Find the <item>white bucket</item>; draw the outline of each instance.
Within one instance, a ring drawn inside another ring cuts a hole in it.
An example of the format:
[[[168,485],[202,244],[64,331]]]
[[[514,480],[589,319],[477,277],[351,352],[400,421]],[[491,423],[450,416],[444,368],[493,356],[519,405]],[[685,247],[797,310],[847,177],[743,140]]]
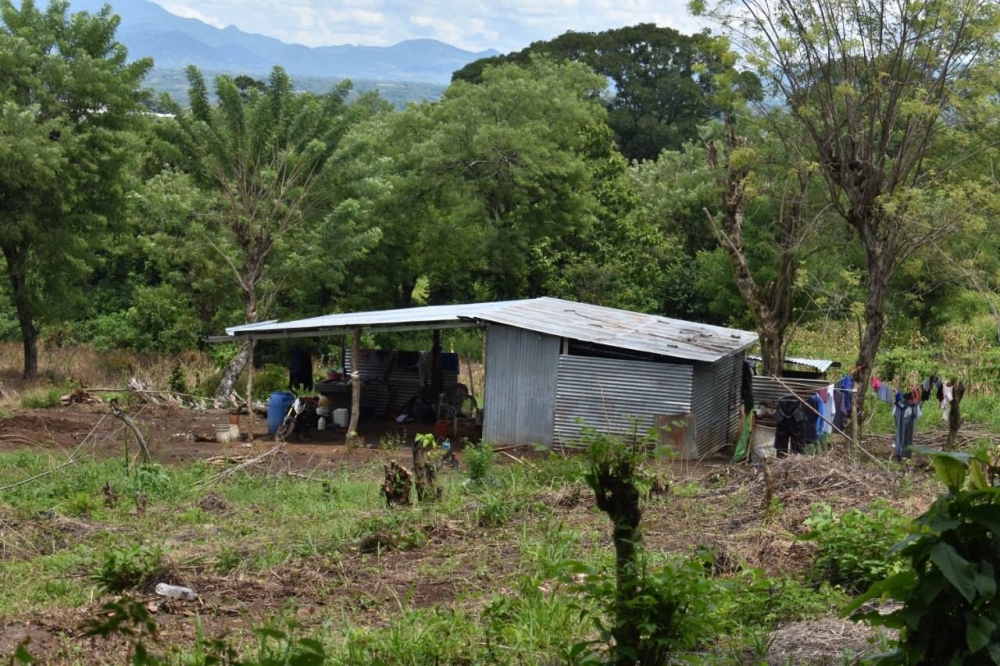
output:
[[[343,408],[339,408],[334,410],[333,415],[333,421],[338,427],[345,428],[347,427],[349,418],[349,411]]]
[[[231,428],[229,423],[224,425],[216,425],[215,428],[216,441],[219,443],[226,443],[231,441]]]

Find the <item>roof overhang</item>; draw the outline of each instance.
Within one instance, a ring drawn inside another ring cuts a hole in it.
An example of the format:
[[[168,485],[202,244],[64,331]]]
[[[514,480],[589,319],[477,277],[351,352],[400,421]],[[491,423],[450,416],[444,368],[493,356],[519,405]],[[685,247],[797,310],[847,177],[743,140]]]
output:
[[[757,333],[552,298],[486,303],[419,307],[403,309],[336,314],[285,322],[273,321],[227,328],[225,340],[253,339],[258,340],[347,335],[359,331],[382,333],[448,329],[482,328],[490,324],[503,325],[561,338],[690,361],[713,362],[740,353],[758,341]]]

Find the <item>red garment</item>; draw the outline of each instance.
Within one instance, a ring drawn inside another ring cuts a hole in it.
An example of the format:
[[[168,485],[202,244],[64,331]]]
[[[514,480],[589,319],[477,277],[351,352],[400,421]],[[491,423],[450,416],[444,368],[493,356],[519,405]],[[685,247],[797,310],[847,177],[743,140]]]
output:
[[[882,385],[880,379],[873,375],[870,380],[871,388],[877,391]]]

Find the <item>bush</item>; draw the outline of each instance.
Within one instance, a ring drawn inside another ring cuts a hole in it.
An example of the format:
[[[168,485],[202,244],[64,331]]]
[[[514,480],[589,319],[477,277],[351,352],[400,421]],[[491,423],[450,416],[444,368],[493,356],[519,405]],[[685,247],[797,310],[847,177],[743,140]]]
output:
[[[710,577],[705,558],[700,556],[670,560],[658,566],[651,565],[644,552],[638,561],[636,575],[632,582],[637,588],[624,596],[618,588],[615,577],[579,563],[567,563],[566,568],[577,576],[569,581],[573,589],[602,606],[603,615],[594,619],[601,639],[576,646],[575,651],[581,657],[586,651],[586,645],[604,645],[617,663],[666,664],[671,654],[693,650],[703,642],[719,633],[718,614],[715,609],[720,599],[721,586]],[[613,645],[612,639],[622,622],[638,628],[639,637],[634,650],[624,650]]]
[[[874,583],[902,570],[905,566],[899,555],[889,555],[890,548],[905,536],[908,520],[881,499],[872,504],[865,513],[855,508],[837,517],[830,505],[818,504],[813,506],[811,515],[804,523],[813,529],[801,538],[816,541],[818,548],[813,564],[813,574],[816,580],[838,585],[851,592],[863,592]]]
[[[50,387],[48,388],[38,389],[24,394],[20,400],[21,407],[28,409],[44,409],[53,408],[59,406],[61,397],[68,391],[64,388],[58,387]]]
[[[470,479],[474,482],[481,482],[489,476],[495,463],[496,458],[496,454],[488,443],[483,442],[478,445],[469,447],[465,449],[464,454],[465,462],[468,469]]]
[[[128,589],[141,587],[150,581],[161,569],[164,553],[162,548],[143,546],[116,547],[104,553],[93,566],[91,576],[109,592],[120,592]]]
[[[827,616],[831,608],[840,606],[849,599],[843,592],[824,582],[818,587],[804,583],[790,576],[771,578],[761,569],[747,569],[725,584],[728,591],[719,606],[720,622],[738,632],[743,626],[769,630],[780,622],[792,622]]]
[[[996,491],[1000,476],[1000,453],[981,446],[974,455],[923,449],[918,452],[932,457],[937,475],[948,488],[925,513],[915,519],[916,532],[901,546],[900,553],[911,565],[873,586],[848,607],[847,612],[855,611],[869,600],[884,596],[903,602],[903,606],[886,615],[875,611],[853,616],[875,625],[898,629],[900,633],[896,650],[876,659],[876,663],[899,664],[950,664],[983,665],[1000,663],[1000,587],[996,584],[1000,561],[997,545],[1000,532],[1000,494]],[[970,488],[962,490],[968,479]]]

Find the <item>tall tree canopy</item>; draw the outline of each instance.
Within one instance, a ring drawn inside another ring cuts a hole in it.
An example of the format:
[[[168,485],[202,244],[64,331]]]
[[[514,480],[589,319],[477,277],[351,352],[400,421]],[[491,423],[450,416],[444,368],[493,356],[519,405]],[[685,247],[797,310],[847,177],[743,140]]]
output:
[[[384,115],[354,130],[344,143],[353,165],[347,167],[348,182],[344,184],[383,232],[379,252],[367,257],[355,272],[370,286],[376,280],[383,285],[373,300],[399,306],[411,304],[417,281],[427,279],[432,300],[447,301],[516,298],[544,293],[549,247],[558,246],[592,226],[598,204],[593,186],[598,153],[608,158],[611,141],[596,149],[594,137],[606,136],[603,108],[595,99],[605,83],[581,64],[539,61],[526,68],[508,65],[487,69],[481,85],[454,82],[439,102]]]
[[[648,23],[596,33],[568,32],[552,40],[535,42],[521,51],[474,61],[454,73],[453,81],[480,82],[486,68],[503,63],[528,64],[534,56],[583,62],[611,82],[612,95],[607,98],[608,124],[616,134],[620,150],[627,158],[640,160],[655,159],[664,148],[679,149],[685,142],[697,139],[697,126],[718,114],[718,108],[713,100],[716,74],[729,67],[717,40],[704,33],[685,35],[673,29]],[[753,88],[752,76],[743,75],[748,88]]]
[[[288,75],[277,66],[263,88],[259,84],[238,86],[232,78],[223,75],[216,79],[217,104],[212,106],[202,74],[194,66],[188,69],[191,106],[189,112],[175,107],[176,124],[165,123],[161,129],[179,148],[178,160],[213,197],[206,215],[219,232],[211,241],[231,269],[243,299],[245,320],[253,324],[269,313],[287,282],[288,274],[273,269],[281,254],[295,254],[299,259],[322,252],[320,237],[313,233],[333,210],[329,187],[321,187],[328,162],[347,125],[345,98],[350,88],[345,84],[324,95],[295,93]],[[250,356],[251,346],[247,342],[233,360],[220,383],[218,398],[227,398]]]
[[[38,315],[47,302],[41,297],[64,284],[66,271],[88,266],[79,260],[90,253],[99,237],[99,232],[120,221],[132,153],[128,148],[146,95],[140,86],[152,63],[147,58],[128,64],[126,49],[114,39],[119,20],[107,7],[97,14],[69,14],[68,1],[54,0],[43,13],[31,0],[22,0],[19,7],[9,0],[0,0],[0,227],[0,242],[24,348],[24,375],[31,378],[37,374]]]
[[[947,226],[916,215],[929,171],[928,155],[938,134],[958,106],[980,92],[971,84],[996,54],[996,38],[1000,27],[1000,6],[993,0],[871,0],[862,3],[839,0],[696,0],[691,4],[696,13],[708,12],[726,25],[777,103],[760,107],[763,119],[789,111],[800,126],[829,193],[829,202],[847,225],[856,232],[866,256],[865,328],[857,359],[863,393],[886,325],[885,303],[890,280],[903,261],[925,241],[947,234]]]

